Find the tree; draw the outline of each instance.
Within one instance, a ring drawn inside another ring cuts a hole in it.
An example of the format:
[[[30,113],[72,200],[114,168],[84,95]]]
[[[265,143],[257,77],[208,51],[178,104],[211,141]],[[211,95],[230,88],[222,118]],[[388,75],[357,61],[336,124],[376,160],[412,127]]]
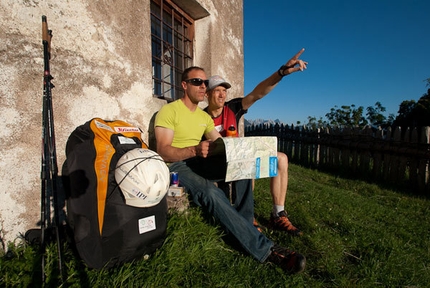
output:
[[[314,117],[308,116],[308,124],[307,122],[306,126],[311,128],[314,129],[325,127],[329,126],[328,125],[328,123],[321,118],[323,117],[320,117],[317,121],[316,117]]]
[[[414,109],[413,114],[414,112],[414,117],[413,117],[415,121],[417,126],[430,126],[430,89],[428,89],[427,93],[422,96],[418,101]]]
[[[331,111],[325,115],[329,121],[329,124],[333,126],[344,127],[363,127],[367,125],[367,120],[362,116],[365,109],[361,106],[356,109],[354,104],[350,105],[351,106],[345,105],[341,106],[339,109],[338,106],[331,108]]]
[[[386,119],[386,118],[382,113],[386,111],[386,108],[382,106],[382,105],[379,101],[375,103],[375,107],[370,106],[366,108],[367,112],[366,114],[369,122],[372,126],[376,127],[380,126],[385,123]]]
[[[419,127],[426,126],[430,126],[430,88],[417,102],[413,100],[406,100],[401,103],[399,109],[398,114],[394,121],[394,125],[404,127],[413,127],[417,126]],[[426,80],[428,81],[428,87],[430,84],[430,78]]]
[[[379,101],[375,103],[375,107],[370,106],[366,108],[367,112],[366,114],[367,118],[363,117],[364,108],[361,106],[356,109],[354,104],[350,105],[344,105],[339,108],[336,106],[330,110],[330,112],[325,115],[328,120],[328,122],[322,119],[321,116],[318,120],[316,117],[308,116],[308,121],[306,125],[313,128],[320,128],[329,126],[346,127],[351,127],[349,128],[357,127],[362,128],[370,123],[374,127],[380,127],[385,128],[392,125],[395,118],[394,114],[389,114],[387,118],[383,113],[386,109]]]
[[[367,119],[372,126],[375,127],[380,127],[385,128],[392,125],[392,124],[394,120],[394,115],[392,114],[389,115],[388,118],[382,114],[382,113],[386,111],[386,109],[379,101],[375,103],[375,107],[370,106],[366,108],[367,110]]]
[[[354,104],[350,105],[344,105],[340,107],[335,106],[324,116],[329,120],[324,122],[320,116],[319,120],[315,117],[308,116],[308,122],[306,125],[313,128],[318,128],[330,126],[345,127],[357,127],[364,128],[369,122],[371,126],[376,127],[386,128],[390,126],[413,127],[417,127],[430,126],[430,88],[427,91],[417,102],[413,100],[405,100],[400,104],[397,117],[390,113],[387,118],[383,113],[387,110],[379,101],[375,103],[374,107],[370,106],[366,108],[367,112],[366,114],[367,118],[363,117],[363,107],[361,106],[356,109]],[[430,77],[423,81],[427,82],[426,86],[430,87]]]

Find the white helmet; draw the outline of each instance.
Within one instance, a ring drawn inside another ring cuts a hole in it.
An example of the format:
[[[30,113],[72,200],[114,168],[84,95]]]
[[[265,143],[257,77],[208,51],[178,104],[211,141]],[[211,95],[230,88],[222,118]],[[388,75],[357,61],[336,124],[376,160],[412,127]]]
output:
[[[136,148],[127,152],[118,160],[115,172],[115,179],[119,186],[125,198],[126,204],[135,207],[150,207],[159,203],[164,197],[168,190],[170,182],[170,175],[168,167],[160,156],[152,150],[140,148]]]

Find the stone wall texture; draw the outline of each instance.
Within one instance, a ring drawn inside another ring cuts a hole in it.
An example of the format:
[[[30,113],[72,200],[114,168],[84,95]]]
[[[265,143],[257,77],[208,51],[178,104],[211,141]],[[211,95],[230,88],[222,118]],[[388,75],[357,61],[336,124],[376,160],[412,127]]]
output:
[[[121,119],[141,128],[145,133],[145,141],[149,141],[150,120],[153,115],[166,102],[152,96],[150,1],[133,0],[123,1],[101,0],[94,1],[84,0],[67,1],[63,0],[0,0],[0,113],[3,123],[0,133],[0,237],[4,244],[20,241],[20,234],[31,228],[37,228],[40,217],[42,112],[43,76],[42,15],[46,15],[49,27],[52,31],[50,70],[55,87],[52,92],[57,160],[60,175],[65,156],[65,145],[70,134],[78,126],[95,117],[111,120]],[[229,94],[229,98],[243,96],[243,0],[224,1],[210,0],[175,0],[178,7],[191,7],[198,5],[207,11],[208,15],[195,21],[194,65],[205,67],[208,76],[215,74],[223,75],[232,85]]]

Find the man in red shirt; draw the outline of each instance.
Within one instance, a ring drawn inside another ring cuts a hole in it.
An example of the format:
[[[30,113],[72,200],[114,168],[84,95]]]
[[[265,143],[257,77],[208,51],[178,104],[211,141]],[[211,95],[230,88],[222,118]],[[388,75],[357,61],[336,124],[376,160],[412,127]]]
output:
[[[216,75],[209,78],[209,84],[207,88],[208,106],[204,110],[214,119],[215,128],[219,131],[222,136],[226,136],[226,132],[230,126],[234,126],[238,132],[238,124],[239,120],[255,102],[267,95],[280,81],[283,77],[298,71],[302,71],[307,68],[307,62],[299,59],[304,50],[303,48],[284,65],[283,65],[275,72],[256,86],[253,91],[244,97],[234,98],[226,103],[227,90],[232,86],[220,76]],[[285,153],[277,152],[278,162],[278,176],[270,178],[270,187],[273,203],[273,209],[270,218],[270,227],[273,229],[281,230],[297,236],[302,235],[302,232],[291,223],[285,210],[285,204],[288,182],[288,158]],[[254,225],[261,229],[254,219]]]

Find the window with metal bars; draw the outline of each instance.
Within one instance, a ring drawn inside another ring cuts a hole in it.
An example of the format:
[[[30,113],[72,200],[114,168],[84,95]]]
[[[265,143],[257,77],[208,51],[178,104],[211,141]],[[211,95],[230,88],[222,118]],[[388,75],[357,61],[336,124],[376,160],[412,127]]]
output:
[[[152,76],[153,82],[153,95],[159,98],[166,99],[168,102],[181,98],[183,94],[181,86],[181,76],[184,69],[192,65],[193,53],[194,22],[192,18],[183,11],[170,0],[151,0],[151,14]]]

